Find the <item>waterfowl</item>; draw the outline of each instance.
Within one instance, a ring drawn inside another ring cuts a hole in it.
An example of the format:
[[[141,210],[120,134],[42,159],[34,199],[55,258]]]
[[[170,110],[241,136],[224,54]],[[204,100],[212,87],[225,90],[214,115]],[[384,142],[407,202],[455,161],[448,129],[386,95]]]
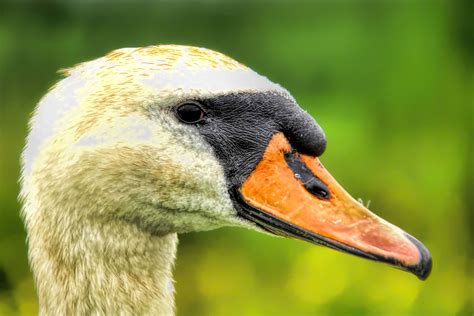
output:
[[[369,259],[386,263],[411,272],[424,280],[431,271],[430,253],[419,241],[372,213],[343,190],[317,159],[326,148],[326,138],[321,128],[311,116],[300,108],[288,91],[247,67],[220,53],[206,49],[186,46],[162,45],[116,50],[101,58],[80,64],[64,71],[65,76],[40,101],[33,115],[22,159],[21,190],[22,212],[28,237],[29,258],[37,288],[40,314],[174,314],[172,269],[175,259],[179,233],[208,230],[224,226],[237,226],[276,235],[297,238]]]

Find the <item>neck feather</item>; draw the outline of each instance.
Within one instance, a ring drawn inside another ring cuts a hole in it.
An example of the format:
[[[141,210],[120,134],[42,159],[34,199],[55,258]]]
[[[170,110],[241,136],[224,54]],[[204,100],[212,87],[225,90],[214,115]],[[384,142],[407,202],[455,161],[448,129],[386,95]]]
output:
[[[35,218],[30,218],[27,222],[29,237],[29,255],[37,286],[40,314],[52,315],[87,314],[135,314],[168,315],[174,313],[174,296],[172,270],[177,248],[177,235],[173,233],[161,236],[152,235],[125,221],[111,220],[89,219],[76,216],[53,216],[61,212],[40,212],[35,212]]]

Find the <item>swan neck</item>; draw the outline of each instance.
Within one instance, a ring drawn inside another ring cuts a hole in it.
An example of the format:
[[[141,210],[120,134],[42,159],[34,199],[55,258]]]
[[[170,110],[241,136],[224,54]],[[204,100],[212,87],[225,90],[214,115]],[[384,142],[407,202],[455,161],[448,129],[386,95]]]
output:
[[[69,215],[67,225],[58,218],[41,216],[44,212],[38,212],[37,218],[28,222],[29,238],[29,255],[37,286],[40,314],[45,315],[93,314],[104,315],[114,314],[169,315],[174,313],[174,292],[172,272],[177,246],[177,235],[173,233],[160,236],[152,235],[139,229],[136,225],[120,220],[106,220],[75,218]]]

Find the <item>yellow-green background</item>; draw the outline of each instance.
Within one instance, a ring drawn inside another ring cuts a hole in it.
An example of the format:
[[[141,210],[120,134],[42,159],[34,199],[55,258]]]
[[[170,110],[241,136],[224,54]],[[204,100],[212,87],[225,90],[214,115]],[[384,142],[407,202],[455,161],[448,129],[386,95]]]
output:
[[[472,146],[473,128],[474,6],[471,1],[393,1],[328,1],[302,2],[288,1],[126,2],[68,1],[52,3],[0,2],[0,315],[34,314],[37,308],[33,282],[27,263],[24,231],[19,215],[18,191],[19,157],[26,133],[28,117],[38,100],[59,77],[55,70],[98,57],[115,48],[166,43],[189,44],[218,50],[248,65],[289,89],[301,105],[313,115],[327,132],[328,148],[322,159],[327,168],[355,196],[371,201],[371,209],[423,241],[432,252],[434,265],[431,277],[423,283],[411,275],[389,267],[297,241],[274,238],[245,230],[228,228],[182,236],[176,269],[178,313],[185,315],[472,315],[472,281],[473,163]]]

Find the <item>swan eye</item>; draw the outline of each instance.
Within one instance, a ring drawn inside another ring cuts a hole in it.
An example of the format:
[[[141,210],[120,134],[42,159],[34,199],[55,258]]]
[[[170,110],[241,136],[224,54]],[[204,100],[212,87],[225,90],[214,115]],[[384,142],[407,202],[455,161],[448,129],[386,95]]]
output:
[[[186,103],[178,106],[175,111],[178,118],[183,122],[189,124],[193,124],[201,122],[204,118],[205,117],[205,113],[204,111],[198,104],[194,103]]]

